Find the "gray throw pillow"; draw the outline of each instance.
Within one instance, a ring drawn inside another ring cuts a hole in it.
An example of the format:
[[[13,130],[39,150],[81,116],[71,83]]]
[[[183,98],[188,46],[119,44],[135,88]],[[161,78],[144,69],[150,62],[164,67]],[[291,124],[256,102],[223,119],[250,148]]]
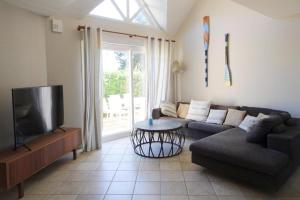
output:
[[[262,144],[264,147],[266,144],[266,140],[267,134],[271,132],[272,128],[283,123],[282,119],[280,116],[276,115],[270,115],[270,117],[261,120],[252,128],[250,132],[247,133],[247,141],[251,143],[255,143]]]

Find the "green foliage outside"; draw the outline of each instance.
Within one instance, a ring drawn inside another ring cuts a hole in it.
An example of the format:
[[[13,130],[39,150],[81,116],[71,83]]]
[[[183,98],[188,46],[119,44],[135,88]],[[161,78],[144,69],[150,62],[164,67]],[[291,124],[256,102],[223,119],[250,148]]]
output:
[[[127,62],[126,55],[122,52],[115,52],[115,56],[119,63],[119,70],[116,72],[105,72],[104,75],[104,94],[105,98],[107,98],[111,95],[121,94],[122,95],[126,93],[130,90],[126,88],[130,87],[126,76],[129,72],[126,69]],[[133,54],[133,89],[134,97],[139,97],[145,95],[141,92],[145,91],[143,89],[143,81],[144,76],[143,67],[144,66],[140,64],[143,62],[142,58],[142,54]]]

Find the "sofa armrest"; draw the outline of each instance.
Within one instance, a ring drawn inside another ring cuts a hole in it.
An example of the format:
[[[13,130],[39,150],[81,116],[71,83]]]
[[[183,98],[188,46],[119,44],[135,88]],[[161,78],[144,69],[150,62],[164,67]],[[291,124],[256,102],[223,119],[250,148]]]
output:
[[[158,119],[162,116],[161,113],[161,108],[154,108],[152,111],[152,118],[154,119]]]
[[[296,164],[300,164],[300,130],[290,130],[281,134],[268,134],[267,139],[267,148],[268,148],[279,151],[288,155],[292,161]]]

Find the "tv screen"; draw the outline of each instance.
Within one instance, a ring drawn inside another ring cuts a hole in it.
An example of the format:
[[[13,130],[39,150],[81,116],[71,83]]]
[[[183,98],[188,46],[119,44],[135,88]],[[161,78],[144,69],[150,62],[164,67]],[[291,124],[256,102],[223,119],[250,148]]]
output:
[[[14,124],[15,148],[28,142],[44,134],[50,133],[56,129],[63,125],[64,120],[63,105],[63,87],[59,85],[60,86],[31,87],[33,88],[22,88],[12,89],[13,110]]]

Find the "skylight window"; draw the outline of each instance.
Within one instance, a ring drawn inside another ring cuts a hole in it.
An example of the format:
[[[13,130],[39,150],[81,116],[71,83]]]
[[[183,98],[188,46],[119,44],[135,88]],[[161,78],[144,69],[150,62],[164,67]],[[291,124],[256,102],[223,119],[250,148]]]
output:
[[[147,12],[145,4],[142,0],[104,0],[95,8],[89,14],[94,15],[123,21],[131,23],[139,24],[149,26],[155,26],[155,22],[156,22],[148,12]]]
[[[105,0],[95,8],[90,14],[94,15],[98,15],[104,17],[120,20],[123,20],[122,16],[120,14],[115,8],[115,7],[111,1],[109,0]]]

